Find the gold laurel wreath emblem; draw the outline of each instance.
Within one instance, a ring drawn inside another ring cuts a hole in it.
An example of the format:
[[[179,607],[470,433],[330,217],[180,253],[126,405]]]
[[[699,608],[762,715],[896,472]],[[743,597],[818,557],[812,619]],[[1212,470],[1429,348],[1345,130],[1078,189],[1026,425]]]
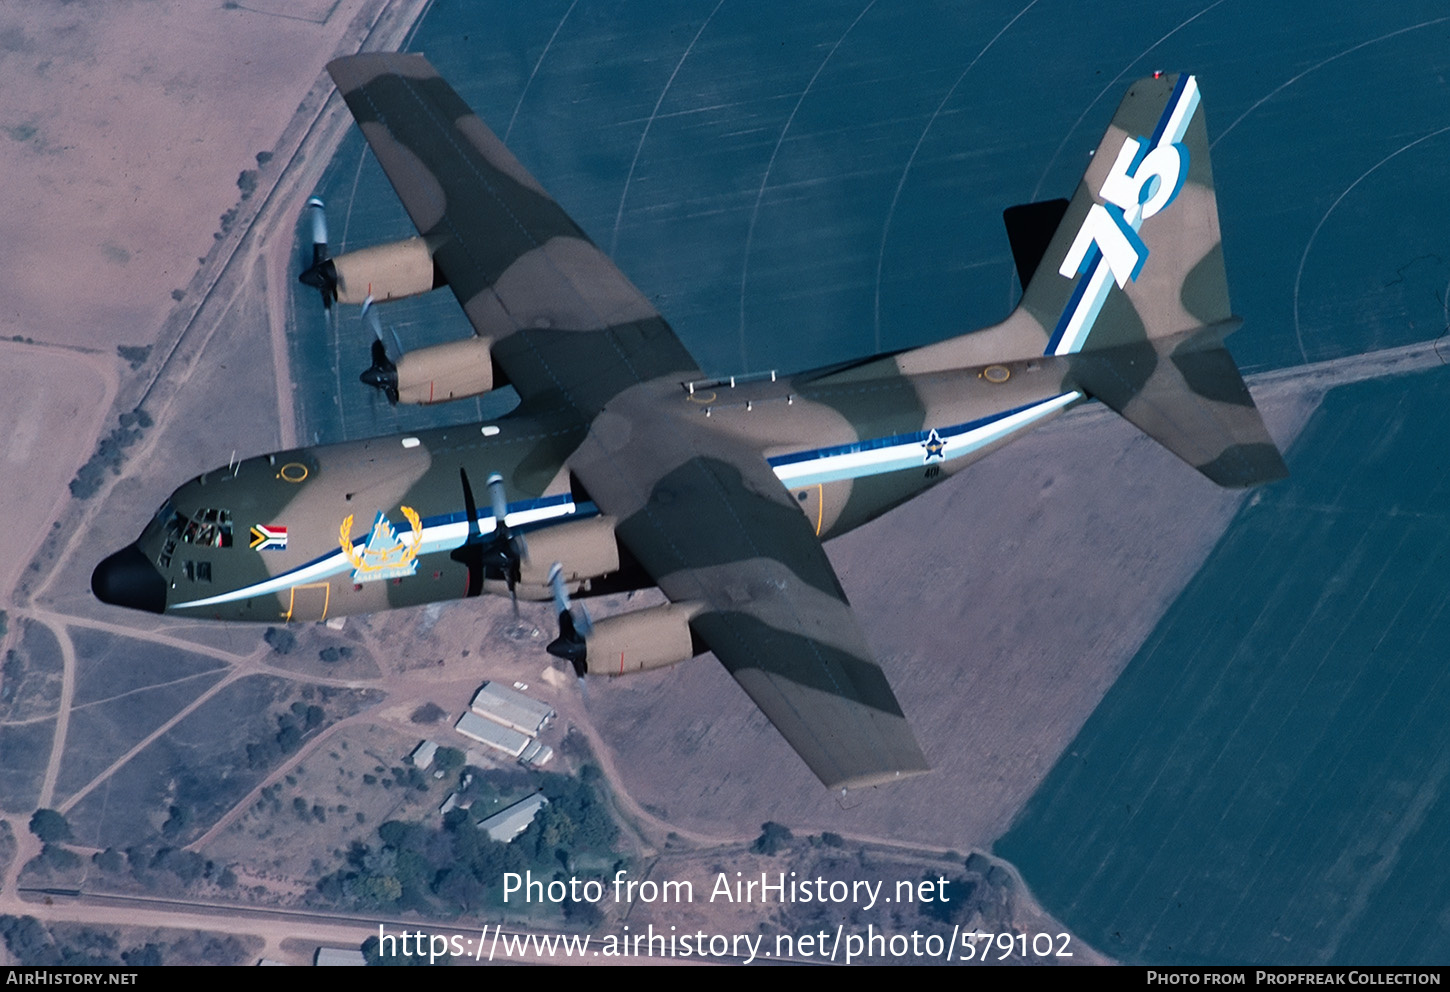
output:
[[[412,545],[401,539],[392,547],[380,553],[376,552],[371,553],[365,548],[361,554],[355,549],[351,536],[351,529],[354,517],[350,514],[341,525],[339,539],[342,550],[357,571],[366,573],[384,569],[405,567],[416,557],[422,541],[422,528],[420,516],[410,506],[400,506],[401,511],[410,524],[412,531]],[[380,559],[375,562],[369,562],[369,557]],[[391,556],[401,553],[396,559]]]

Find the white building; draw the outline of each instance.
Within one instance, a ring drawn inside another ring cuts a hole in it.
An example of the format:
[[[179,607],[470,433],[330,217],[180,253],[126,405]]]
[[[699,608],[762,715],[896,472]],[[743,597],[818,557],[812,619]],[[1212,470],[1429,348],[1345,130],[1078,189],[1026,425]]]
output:
[[[545,765],[552,759],[553,751],[551,747],[534,740],[525,749],[518,758],[521,763],[532,767],[541,767]]]
[[[486,719],[472,712],[467,712],[461,717],[455,726],[458,732],[489,747],[518,759],[532,739],[524,734]]]
[[[421,770],[425,770],[432,764],[439,745],[431,740],[423,740],[408,757],[411,763]]]
[[[485,682],[477,692],[471,704],[473,712],[530,736],[538,735],[549,720],[555,716],[555,711],[543,703],[496,682]]]
[[[509,843],[526,829],[542,807],[548,804],[548,800],[539,792],[479,822],[478,827],[487,832],[491,839],[504,843]]]

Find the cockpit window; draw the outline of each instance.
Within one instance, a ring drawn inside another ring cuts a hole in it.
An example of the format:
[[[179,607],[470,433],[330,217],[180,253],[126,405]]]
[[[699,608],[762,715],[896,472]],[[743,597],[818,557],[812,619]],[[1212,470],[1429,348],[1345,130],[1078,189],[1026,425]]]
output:
[[[165,538],[162,549],[157,557],[157,564],[167,569],[179,543],[204,547],[229,548],[233,546],[233,528],[231,511],[223,509],[204,508],[198,510],[189,517],[175,511],[165,526]]]
[[[161,525],[168,521],[175,511],[172,501],[169,498],[159,509],[153,517],[153,525]]]

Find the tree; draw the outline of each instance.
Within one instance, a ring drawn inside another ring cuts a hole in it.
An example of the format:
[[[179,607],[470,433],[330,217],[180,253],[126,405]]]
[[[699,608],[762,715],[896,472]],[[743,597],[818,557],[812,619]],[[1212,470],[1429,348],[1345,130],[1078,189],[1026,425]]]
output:
[[[465,759],[464,753],[458,749],[444,746],[437,749],[433,760],[438,770],[446,774],[463,766]]]
[[[64,815],[57,811],[43,808],[37,810],[30,819],[29,828],[34,835],[47,844],[72,841],[72,832]]]
[[[751,850],[756,853],[774,856],[780,852],[793,837],[792,832],[786,827],[773,821],[762,824],[762,833],[752,845]]]

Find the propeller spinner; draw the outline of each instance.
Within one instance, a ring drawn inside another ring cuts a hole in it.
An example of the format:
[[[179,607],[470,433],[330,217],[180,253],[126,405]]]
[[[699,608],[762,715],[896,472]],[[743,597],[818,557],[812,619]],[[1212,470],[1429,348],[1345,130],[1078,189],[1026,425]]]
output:
[[[467,596],[473,597],[482,593],[484,578],[504,581],[517,605],[516,592],[522,565],[528,558],[528,550],[523,535],[514,531],[507,523],[507,496],[504,481],[499,474],[490,475],[488,482],[495,524],[492,536],[486,540],[478,526],[477,506],[466,470],[460,467],[460,475],[468,524],[468,531],[464,543],[452,552],[449,557],[469,568]]]
[[[360,381],[383,392],[391,405],[396,406],[399,401],[399,378],[397,366],[388,356],[386,346],[383,341],[382,324],[370,295],[363,303],[362,316],[372,329],[375,339],[371,348],[372,365],[361,373],[359,377]],[[394,332],[394,340],[401,352],[401,344]]]
[[[383,392],[391,405],[396,406],[399,400],[397,367],[388,357],[385,345],[381,339],[374,339],[371,351],[372,365],[360,374],[360,381]]]

